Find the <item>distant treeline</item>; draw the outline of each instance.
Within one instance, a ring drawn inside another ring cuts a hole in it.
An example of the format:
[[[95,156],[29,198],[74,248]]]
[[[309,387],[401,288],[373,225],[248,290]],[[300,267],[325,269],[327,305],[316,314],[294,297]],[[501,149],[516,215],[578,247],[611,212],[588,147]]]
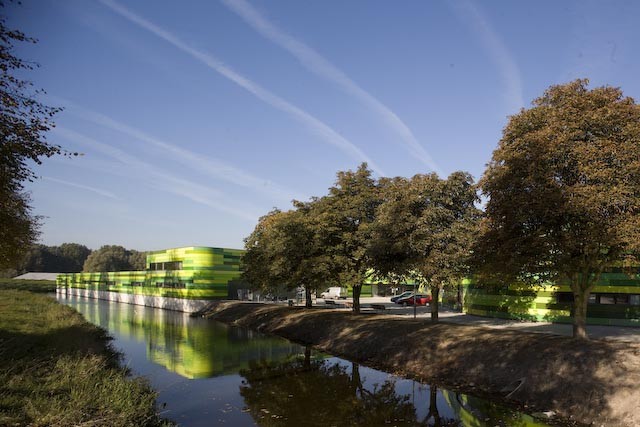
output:
[[[15,268],[0,272],[0,277],[13,277],[28,272],[83,272],[144,270],[146,261],[146,252],[132,250],[116,245],[106,245],[94,251],[81,244],[73,243],[64,243],[59,246],[48,246],[40,244],[33,245]]]

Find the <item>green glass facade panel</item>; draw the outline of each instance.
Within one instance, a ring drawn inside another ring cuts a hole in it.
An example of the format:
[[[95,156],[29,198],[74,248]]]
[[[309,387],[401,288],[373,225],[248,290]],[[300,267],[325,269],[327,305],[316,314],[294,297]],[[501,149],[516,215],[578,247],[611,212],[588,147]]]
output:
[[[473,279],[469,278],[462,281],[464,292],[463,310],[469,314],[490,317],[570,323],[572,319],[571,315],[572,303],[558,300],[560,294],[571,295],[571,288],[566,284],[548,284],[531,288],[521,284],[513,284],[506,287],[496,286],[479,287],[475,285]],[[613,295],[622,296],[623,303],[613,304],[606,304],[594,302],[588,305],[587,316],[587,324],[602,325],[631,326],[640,326],[640,305],[631,302],[640,299],[640,277],[637,273],[627,274],[614,268],[613,271],[603,273],[599,281],[592,292],[592,295]]]

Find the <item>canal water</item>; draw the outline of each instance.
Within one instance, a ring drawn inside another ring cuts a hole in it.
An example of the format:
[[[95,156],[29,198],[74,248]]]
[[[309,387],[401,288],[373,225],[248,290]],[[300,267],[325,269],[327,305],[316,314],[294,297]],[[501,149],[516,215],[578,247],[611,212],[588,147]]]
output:
[[[185,427],[226,425],[233,426],[375,426],[392,425],[465,426],[505,426],[536,427],[545,425],[529,416],[476,397],[449,391],[395,376],[306,348],[283,339],[201,318],[193,318],[183,313],[71,296],[59,300],[83,314],[87,320],[108,330],[114,339],[113,345],[125,355],[123,362],[134,374],[146,377],[159,393],[158,405],[162,415]]]

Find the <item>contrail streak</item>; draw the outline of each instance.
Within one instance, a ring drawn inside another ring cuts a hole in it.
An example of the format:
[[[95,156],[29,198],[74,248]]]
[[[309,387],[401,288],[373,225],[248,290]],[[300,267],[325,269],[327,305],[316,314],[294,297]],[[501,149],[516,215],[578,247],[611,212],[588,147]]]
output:
[[[204,64],[221,75],[249,92],[266,103],[290,115],[307,126],[324,139],[328,143],[337,147],[358,161],[367,162],[371,168],[379,174],[385,175],[379,166],[360,149],[329,126],[310,114],[234,71],[213,56],[190,46],[170,32],[137,15],[118,3],[111,0],[100,0],[101,3],[128,20],[171,44]]]
[[[248,212],[242,209],[233,207],[226,201],[221,199],[223,193],[219,190],[202,185],[179,177],[157,168],[150,164],[136,158],[119,149],[103,143],[74,131],[57,125],[52,132],[77,143],[93,148],[105,155],[127,166],[127,170],[143,172],[146,184],[150,187],[189,199],[193,201],[253,222],[257,220],[259,215]]]
[[[266,180],[260,178],[217,159],[207,157],[201,154],[185,149],[174,144],[154,137],[138,129],[118,121],[104,114],[90,110],[66,100],[61,100],[61,104],[71,106],[68,112],[98,125],[106,127],[162,149],[172,156],[172,160],[176,160],[189,167],[197,170],[202,173],[267,195],[282,200],[290,201],[295,198],[301,200],[305,198],[291,190],[273,184],[265,185]]]
[[[522,83],[519,68],[515,60],[496,31],[491,25],[482,12],[472,1],[466,0],[460,0],[449,3],[453,8],[455,13],[461,18],[469,22],[476,33],[480,36],[480,40],[497,66],[503,78],[506,85],[506,91],[507,107],[512,114],[517,113],[524,105]]]
[[[412,156],[440,175],[444,175],[441,169],[428,152],[418,141],[409,127],[388,107],[368,92],[363,89],[342,71],[313,49],[280,29],[263,16],[245,0],[221,0],[226,7],[237,14],[251,27],[266,38],[289,52],[306,68],[315,74],[338,85],[346,92],[353,96],[368,108],[381,116],[384,121],[396,133],[400,135],[402,141]]]
[[[94,187],[76,183],[51,177],[45,176],[42,179],[68,186],[93,192],[102,196],[118,200],[121,200],[121,198],[117,197],[114,193]]]

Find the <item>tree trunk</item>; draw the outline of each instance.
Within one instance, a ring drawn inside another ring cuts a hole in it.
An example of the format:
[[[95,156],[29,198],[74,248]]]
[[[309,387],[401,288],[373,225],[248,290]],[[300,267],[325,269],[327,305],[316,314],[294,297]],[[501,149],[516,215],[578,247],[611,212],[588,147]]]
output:
[[[434,421],[433,427],[440,427],[442,424],[440,415],[437,406],[437,386],[430,386],[430,400],[429,411],[425,420],[426,422],[433,417]]]
[[[353,313],[358,314],[360,313],[360,297],[362,288],[362,284],[357,284],[359,285],[353,285]]]
[[[438,322],[439,314],[439,296],[440,290],[439,286],[431,286],[432,301],[431,304],[431,322],[436,323],[434,322]]]
[[[305,354],[304,365],[303,365],[305,370],[310,370],[311,366],[311,346],[305,346]]]
[[[312,302],[311,289],[307,287],[305,287],[305,298],[306,300],[305,307],[310,308],[312,307]]]
[[[586,322],[588,301],[590,292],[589,290],[585,290],[579,289],[579,286],[575,286],[573,290],[574,297],[573,330],[573,338],[588,340],[586,329]]]
[[[355,362],[352,362],[351,383],[352,390],[355,397],[358,397],[359,393],[361,395],[362,386],[362,382],[359,370],[359,364]]]

